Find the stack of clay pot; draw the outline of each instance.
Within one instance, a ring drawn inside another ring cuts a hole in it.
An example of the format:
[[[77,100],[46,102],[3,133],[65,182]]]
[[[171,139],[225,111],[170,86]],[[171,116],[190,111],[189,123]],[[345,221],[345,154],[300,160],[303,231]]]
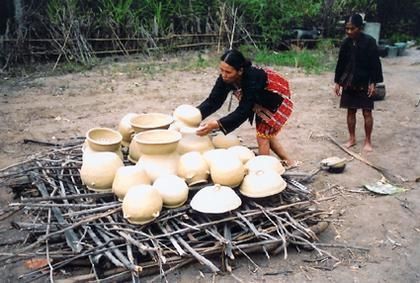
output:
[[[200,111],[195,107],[188,105],[181,105],[175,109],[172,116],[159,113],[149,113],[143,114],[129,113],[122,118],[118,126],[118,131],[107,128],[94,128],[88,131],[83,157],[81,172],[82,181],[90,189],[96,191],[112,191],[122,203],[124,217],[132,224],[146,224],[159,217],[162,207],[173,208],[181,206],[188,200],[189,187],[199,183],[206,183],[211,179],[215,185],[206,187],[197,192],[191,202],[193,209],[205,213],[224,213],[238,208],[241,204],[241,200],[232,188],[240,187],[240,192],[247,197],[258,198],[269,196],[280,192],[287,186],[281,176],[285,170],[279,160],[270,156],[255,156],[254,152],[240,144],[239,138],[233,134],[219,134],[212,139],[208,136],[198,136],[196,132],[202,119]],[[121,145],[129,146],[128,159],[136,165],[124,166]]]
[[[140,147],[137,141],[136,136],[140,133],[146,131],[157,129],[168,129],[171,124],[173,120],[172,116],[160,113],[146,113],[142,114],[139,114],[131,117],[129,121],[130,121],[131,128],[134,132],[132,134],[132,138],[129,145],[129,153],[128,157],[129,161],[133,163],[137,163],[140,157],[141,153]]]
[[[111,191],[113,181],[116,173],[119,168],[124,166],[122,159],[121,146],[122,137],[119,132],[108,128],[93,128],[88,131],[86,137],[86,142],[84,146],[83,160],[80,172],[82,182],[86,185],[88,189],[95,191]]]
[[[140,151],[140,156],[137,165],[143,167],[153,183],[159,176],[163,175],[172,174],[176,175],[177,171],[177,167],[180,156],[176,150],[181,137],[180,133],[176,131],[167,129],[159,129],[155,130],[150,130],[138,133],[134,138],[135,142],[138,144]]]

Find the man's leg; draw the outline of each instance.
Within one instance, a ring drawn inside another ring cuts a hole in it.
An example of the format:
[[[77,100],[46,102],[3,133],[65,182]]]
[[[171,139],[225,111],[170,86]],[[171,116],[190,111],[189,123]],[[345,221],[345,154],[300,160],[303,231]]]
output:
[[[373,119],[372,110],[364,109],[363,110],[364,121],[365,135],[365,140],[363,150],[369,152],[373,150],[372,144],[371,141],[371,136],[373,129]]]
[[[354,146],[356,143],[355,131],[356,127],[356,115],[357,109],[355,109],[349,108],[347,112],[347,123],[349,134],[349,139],[347,143],[344,146],[348,148]]]

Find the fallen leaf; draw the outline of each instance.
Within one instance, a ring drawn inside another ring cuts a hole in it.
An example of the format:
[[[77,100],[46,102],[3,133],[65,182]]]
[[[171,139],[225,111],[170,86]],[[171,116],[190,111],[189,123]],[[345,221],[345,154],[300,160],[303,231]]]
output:
[[[26,268],[31,269],[38,269],[43,267],[47,265],[48,265],[48,259],[44,258],[31,258],[33,259],[26,260],[25,263],[24,262]]]

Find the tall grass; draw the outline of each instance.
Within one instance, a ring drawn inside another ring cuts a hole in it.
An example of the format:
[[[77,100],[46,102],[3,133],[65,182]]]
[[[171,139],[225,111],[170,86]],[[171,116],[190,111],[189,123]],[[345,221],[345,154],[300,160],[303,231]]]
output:
[[[247,57],[251,58],[255,64],[262,65],[266,65],[287,66],[301,69],[308,73],[316,73],[318,74],[327,71],[332,71],[336,62],[336,50],[331,40],[321,40],[315,49],[298,48],[296,47],[290,50],[278,52],[264,48],[260,49],[256,49],[249,46],[242,46],[239,48]]]

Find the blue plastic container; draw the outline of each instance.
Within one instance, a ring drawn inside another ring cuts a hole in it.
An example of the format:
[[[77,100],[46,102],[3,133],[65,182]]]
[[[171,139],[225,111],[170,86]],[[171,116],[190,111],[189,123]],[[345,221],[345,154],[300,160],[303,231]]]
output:
[[[396,42],[398,43],[394,43],[394,47],[395,45],[398,49],[398,54],[396,55],[400,56],[404,56],[402,55],[404,54],[407,44],[403,42]]]
[[[398,55],[398,48],[397,46],[389,45],[388,47],[387,45],[388,49],[387,57],[397,57]]]

